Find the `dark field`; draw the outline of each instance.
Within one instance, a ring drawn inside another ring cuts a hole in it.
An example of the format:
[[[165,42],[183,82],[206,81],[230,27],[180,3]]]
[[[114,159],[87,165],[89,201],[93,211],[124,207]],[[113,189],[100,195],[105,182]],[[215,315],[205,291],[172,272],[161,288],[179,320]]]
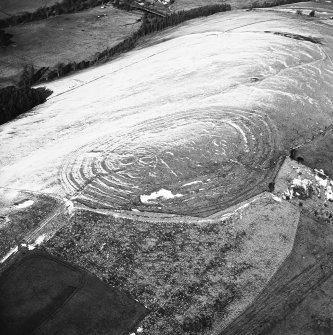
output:
[[[10,83],[17,82],[20,78],[22,74],[24,66],[33,66],[36,70],[42,68],[55,68],[60,63],[66,64],[74,61],[78,63],[94,58],[95,54],[113,46],[122,41],[134,31],[138,29],[140,25],[138,21],[141,17],[140,13],[122,11],[112,7],[107,7],[103,9],[98,7],[73,14],[61,15],[44,20],[36,21],[11,27],[5,31],[13,35],[12,41],[15,43],[9,46],[1,52],[0,59],[0,86],[4,87]]]

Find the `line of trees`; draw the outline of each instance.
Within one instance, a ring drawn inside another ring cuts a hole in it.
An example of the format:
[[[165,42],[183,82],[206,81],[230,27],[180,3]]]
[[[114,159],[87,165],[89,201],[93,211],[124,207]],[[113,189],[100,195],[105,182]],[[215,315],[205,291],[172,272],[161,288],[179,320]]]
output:
[[[4,30],[0,29],[0,47],[5,47],[11,44],[12,42],[11,37],[12,39],[13,35],[5,32]]]
[[[0,90],[0,124],[7,122],[37,105],[43,103],[52,92],[44,88],[33,89],[30,86],[36,83],[54,79],[65,75],[73,71],[83,69],[100,62],[104,62],[113,58],[120,54],[130,50],[134,48],[139,38],[153,32],[177,25],[187,20],[220,12],[230,10],[230,5],[219,5],[207,6],[186,11],[175,13],[165,18],[157,17],[151,14],[145,15],[140,28],[129,37],[120,43],[97,54],[93,60],[86,60],[77,63],[73,62],[66,64],[60,63],[54,68],[44,68],[36,69],[31,65],[24,68],[18,87],[12,86],[7,87]]]
[[[228,4],[217,4],[215,5],[209,5],[192,9],[187,11],[180,11],[169,15],[164,18],[155,16],[151,17],[150,15],[146,15],[144,23],[142,27],[144,36],[151,33],[162,30],[168,27],[172,27],[191,19],[208,16],[216,13],[231,10],[231,6]]]
[[[258,1],[252,3],[251,8],[265,8],[279,6],[294,3],[312,1],[310,0],[276,0],[272,1],[266,1],[262,3],[261,3]]]
[[[175,26],[185,21],[199,17],[208,16],[220,12],[230,10],[230,5],[221,4],[219,5],[213,5],[197,8],[187,11],[181,11],[170,15],[164,18],[149,14],[144,15],[140,28],[136,31],[132,33],[132,35],[113,47],[104,50],[96,54],[93,59],[88,60],[84,60],[80,62],[71,62],[66,64],[62,63],[57,64],[54,68],[41,68],[37,70],[32,67],[34,66],[26,67],[24,70],[21,81],[25,84],[30,85],[55,79],[66,75],[74,71],[84,69],[96,64],[105,62],[125,52],[132,50],[136,45],[139,39],[144,36],[154,32],[160,31],[168,27]]]
[[[92,60],[86,60],[79,62],[73,62],[65,64],[59,63],[56,67],[52,68],[47,67],[36,69],[31,65],[24,68],[18,87],[12,86],[4,88],[0,90],[0,124],[4,123],[29,110],[38,104],[43,103],[52,92],[43,88],[33,89],[29,87],[35,83],[51,80],[66,75],[71,72],[89,67],[95,64],[107,61],[125,52],[132,50],[136,45],[138,40],[142,37],[151,33],[163,30],[168,27],[172,27],[191,19],[207,16],[220,12],[231,10],[230,4],[217,4],[192,9],[171,14],[164,18],[149,14],[144,15],[140,28],[129,37],[115,46],[96,54]],[[66,0],[61,5],[57,4],[49,8],[55,7],[58,8],[58,14],[79,10],[94,6],[102,3],[102,0]],[[268,7],[290,3],[300,2],[302,0],[277,0],[273,2],[266,2],[259,7]],[[252,5],[255,9],[256,2]]]
[[[13,119],[19,115],[30,110],[32,108],[46,101],[46,98],[52,93],[50,90],[43,88],[39,88],[35,89],[28,87],[23,87],[10,86],[0,89],[0,125]]]

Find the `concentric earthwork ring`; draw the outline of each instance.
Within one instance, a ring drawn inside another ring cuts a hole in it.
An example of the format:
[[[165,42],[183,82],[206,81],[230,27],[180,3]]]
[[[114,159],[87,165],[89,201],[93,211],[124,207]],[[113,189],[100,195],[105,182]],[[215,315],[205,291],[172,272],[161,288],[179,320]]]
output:
[[[134,209],[145,211],[169,213],[204,217],[234,205],[266,190],[268,185],[274,178],[279,166],[280,147],[276,129],[267,116],[258,112],[212,107],[211,108],[192,110],[148,120],[130,128],[117,137],[110,135],[82,148],[68,158],[63,166],[61,175],[63,184],[69,194],[76,195],[77,200],[93,208]]]

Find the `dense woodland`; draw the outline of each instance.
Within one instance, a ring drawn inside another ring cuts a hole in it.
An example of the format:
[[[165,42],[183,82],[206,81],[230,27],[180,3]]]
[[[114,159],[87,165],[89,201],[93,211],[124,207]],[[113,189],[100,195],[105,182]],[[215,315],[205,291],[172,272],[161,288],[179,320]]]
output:
[[[19,88],[15,86],[9,86],[0,90],[0,125],[13,119],[19,115],[46,101],[46,99],[52,92],[44,88],[40,88],[34,89],[29,87],[25,87]]]
[[[0,29],[0,47],[5,47],[11,44],[13,42],[11,41],[12,35],[10,34],[5,32],[4,30]]]

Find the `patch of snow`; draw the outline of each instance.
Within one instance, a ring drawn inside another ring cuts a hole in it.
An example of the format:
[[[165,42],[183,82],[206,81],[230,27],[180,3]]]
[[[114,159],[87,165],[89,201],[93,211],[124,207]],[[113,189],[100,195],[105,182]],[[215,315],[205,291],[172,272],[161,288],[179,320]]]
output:
[[[74,203],[72,201],[65,198],[64,198],[66,209],[68,214],[71,215],[73,214],[74,210]]]
[[[314,170],[316,174],[320,174],[326,176],[327,178],[327,176],[324,171],[323,169],[317,169],[315,168]]]
[[[44,240],[46,236],[45,234],[44,234],[40,236],[35,240],[34,245],[40,245]]]
[[[25,201],[16,205],[15,207],[20,209],[29,207],[30,206],[35,202],[32,200],[25,200]]]
[[[240,132],[243,138],[245,145],[245,152],[248,152],[249,150],[248,145],[248,141],[245,133],[241,127],[237,124],[231,121],[223,121],[228,124]]]
[[[233,214],[237,214],[236,213],[238,214],[240,219],[242,219],[243,215],[243,210],[249,207],[252,201],[250,203],[246,203],[242,205],[233,211]]]
[[[238,208],[238,210],[243,209],[244,209],[250,206],[250,203],[246,203],[244,204]]]
[[[143,332],[143,328],[141,327],[140,326],[137,330],[138,334],[139,333]]]
[[[315,178],[319,185],[325,187],[327,186],[328,181],[329,180],[325,179],[322,178],[317,175],[315,175]]]
[[[273,200],[278,201],[276,202],[281,202],[282,200],[283,199],[273,194],[272,195]]]
[[[137,209],[133,209],[135,208],[131,209],[132,211],[137,212],[141,212]]]
[[[180,194],[176,194],[174,195],[170,190],[162,189],[156,192],[153,192],[149,195],[141,195],[140,198],[141,202],[144,203],[148,204],[153,203],[153,200],[155,200],[159,198],[170,199],[172,199],[177,197],[181,197],[184,195]]]
[[[290,201],[293,197],[294,192],[293,189],[287,189],[284,194],[284,195],[283,199],[284,198],[288,197]]]
[[[333,201],[333,191],[332,186],[328,186],[325,192],[326,199],[330,201]]]
[[[25,246],[30,250],[32,250],[36,248],[36,246],[40,245],[45,239],[46,237],[46,235],[44,234],[40,236],[35,240],[36,241],[32,244],[21,244]]]
[[[188,186],[199,183],[202,183],[202,181],[194,181],[192,182],[187,183],[183,185],[181,186],[183,187]]]
[[[1,259],[0,263],[2,263],[6,261],[10,256],[18,251],[18,247],[16,245],[16,247],[12,249]]]
[[[313,183],[310,180],[306,179],[295,178],[292,182],[292,186],[290,187],[293,187],[298,186],[302,188],[306,191],[308,191],[309,186]]]

